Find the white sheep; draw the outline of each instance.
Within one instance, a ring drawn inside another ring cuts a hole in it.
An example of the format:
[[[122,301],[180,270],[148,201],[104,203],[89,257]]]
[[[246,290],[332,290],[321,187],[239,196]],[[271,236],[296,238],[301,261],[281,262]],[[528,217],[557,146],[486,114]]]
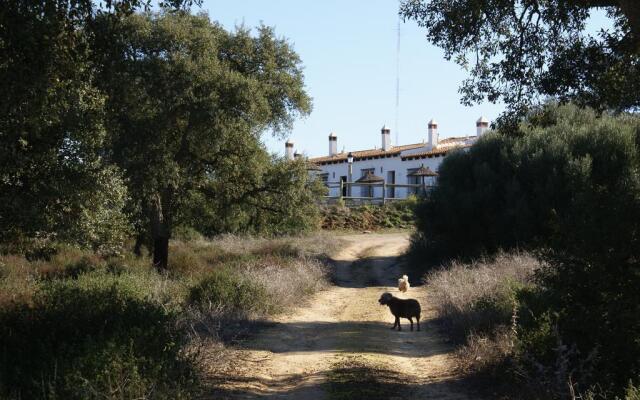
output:
[[[398,279],[398,287],[399,291],[403,292],[403,293],[408,291],[410,287],[410,285],[409,280],[407,275],[403,275],[402,278]]]

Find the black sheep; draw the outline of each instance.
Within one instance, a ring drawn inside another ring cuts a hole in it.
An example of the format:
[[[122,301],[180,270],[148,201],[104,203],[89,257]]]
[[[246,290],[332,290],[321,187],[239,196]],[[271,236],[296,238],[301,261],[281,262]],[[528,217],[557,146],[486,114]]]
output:
[[[400,299],[387,292],[381,295],[379,302],[380,304],[389,306],[391,312],[395,317],[395,321],[393,327],[390,329],[395,329],[397,325],[399,331],[401,331],[400,318],[408,318],[411,324],[411,329],[413,332],[413,322],[412,318],[415,317],[417,324],[417,330],[420,331],[420,326],[419,319],[420,321],[421,308],[419,302],[414,299]]]

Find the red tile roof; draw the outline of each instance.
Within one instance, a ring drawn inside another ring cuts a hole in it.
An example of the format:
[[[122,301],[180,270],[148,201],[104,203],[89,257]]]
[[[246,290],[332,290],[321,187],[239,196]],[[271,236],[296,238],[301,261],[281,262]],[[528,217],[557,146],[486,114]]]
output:
[[[398,146],[394,146],[390,149],[386,151],[379,149],[372,149],[360,151],[353,151],[352,155],[355,161],[368,158],[378,158],[399,156],[402,151],[417,149],[426,145],[426,143],[418,143]],[[444,145],[447,147],[402,156],[402,160],[411,159],[422,158],[445,154],[452,149],[460,147],[468,147],[468,145],[457,146],[452,144],[475,137],[450,137],[439,141],[439,145]],[[339,163],[347,161],[348,152],[342,152],[335,155],[310,158],[309,161],[313,163],[320,164]]]

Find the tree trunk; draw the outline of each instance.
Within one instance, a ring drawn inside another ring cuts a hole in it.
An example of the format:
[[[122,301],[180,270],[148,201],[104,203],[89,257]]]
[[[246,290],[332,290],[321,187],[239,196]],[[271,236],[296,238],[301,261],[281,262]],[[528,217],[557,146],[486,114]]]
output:
[[[172,221],[171,214],[171,192],[166,190],[161,194],[156,194],[152,201],[151,214],[151,228],[153,247],[153,265],[159,271],[166,271],[168,267],[169,244],[169,240],[171,236]]]
[[[145,235],[144,235],[140,233],[136,235],[136,239],[134,247],[134,254],[138,257],[142,256],[142,246],[144,245],[145,239]]]
[[[153,249],[153,263],[155,268],[160,271],[166,271],[168,267],[169,237],[164,237],[158,236],[154,238]]]

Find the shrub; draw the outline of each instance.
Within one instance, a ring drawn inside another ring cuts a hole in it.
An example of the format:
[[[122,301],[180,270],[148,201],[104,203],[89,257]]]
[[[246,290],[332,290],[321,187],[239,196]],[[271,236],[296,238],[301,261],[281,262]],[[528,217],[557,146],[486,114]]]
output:
[[[329,230],[369,230],[392,229],[411,229],[414,225],[414,209],[417,203],[417,198],[410,198],[406,200],[391,202],[384,205],[366,205],[350,208],[341,204],[326,206],[321,209],[322,217],[322,228]]]
[[[541,111],[545,118],[533,116],[531,120],[544,121],[542,125],[523,123],[521,130],[526,134],[519,139],[494,133],[486,135],[467,151],[457,151],[446,157],[440,168],[438,185],[427,200],[417,207],[417,233],[413,241],[414,253],[433,260],[464,256],[473,257],[486,253],[495,253],[498,249],[547,247],[570,250],[575,254],[604,254],[613,251],[629,254],[630,249],[639,247],[636,222],[640,216],[640,180],[638,174],[640,163],[636,141],[640,127],[640,119],[626,116],[597,116],[591,111],[565,106],[547,108]]]
[[[97,398],[185,398],[192,389],[196,378],[190,358],[184,352],[187,335],[177,324],[175,312],[148,298],[140,288],[129,284],[124,280],[106,279],[102,277],[81,281],[55,281],[43,286],[34,299],[33,305],[18,304],[0,311],[0,393],[9,398],[63,398],[74,399]]]
[[[640,374],[640,295],[637,289],[640,284],[640,266],[637,261],[620,262],[619,260],[597,261],[555,253],[550,258],[553,268],[546,268],[539,275],[540,286],[536,289],[521,294],[521,319],[519,325],[519,337],[523,353],[536,365],[529,365],[530,374],[539,371],[536,380],[551,380],[553,376],[559,375],[556,365],[565,364],[565,377],[570,373],[579,390],[584,391],[595,385],[602,391],[622,395],[620,391],[631,380],[637,380]],[[566,352],[557,352],[559,347],[566,348]],[[542,370],[538,365],[548,367]]]
[[[412,244],[413,253],[431,260],[492,254],[503,248],[545,249],[546,267],[537,273],[537,287],[519,289],[518,356],[521,369],[519,373],[547,386],[549,396],[570,396],[568,380],[572,380],[571,391],[585,392],[595,385],[608,397],[624,395],[622,388],[640,377],[640,299],[637,288],[640,283],[640,151],[640,119],[627,115],[600,115],[571,106],[548,106],[521,124],[522,137],[487,134],[467,152],[460,151],[446,158],[440,168],[439,184],[430,197],[417,208],[417,233]]]
[[[454,262],[441,269],[432,271],[425,276],[425,280],[430,299],[436,310],[437,315],[450,331],[454,339],[461,343],[465,342],[470,334],[490,334],[499,325],[511,325],[517,294],[522,288],[532,284],[533,274],[540,266],[540,261],[526,253],[513,253],[511,254],[500,254],[492,259],[488,258],[468,264]]]
[[[209,276],[205,278],[198,284],[191,289],[188,298],[188,303],[202,310],[208,310],[222,308],[226,314],[239,319],[247,315],[265,313],[269,311],[268,294],[264,287],[253,282],[237,273],[225,268],[217,269]]]

